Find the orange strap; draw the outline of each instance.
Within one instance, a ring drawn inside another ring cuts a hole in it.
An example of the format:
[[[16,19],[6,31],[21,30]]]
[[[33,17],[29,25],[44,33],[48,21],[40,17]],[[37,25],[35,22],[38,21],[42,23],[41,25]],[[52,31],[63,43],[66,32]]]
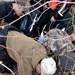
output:
[[[49,0],[54,2],[50,2],[49,1],[48,6],[50,6],[52,10],[55,10],[57,8],[58,0]]]

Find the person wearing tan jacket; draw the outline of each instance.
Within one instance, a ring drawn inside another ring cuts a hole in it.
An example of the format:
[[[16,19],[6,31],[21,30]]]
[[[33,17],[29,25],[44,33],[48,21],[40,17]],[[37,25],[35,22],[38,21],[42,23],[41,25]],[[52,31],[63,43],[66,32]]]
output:
[[[17,62],[18,70],[18,75],[53,75],[56,71],[57,67],[56,69],[56,64],[55,60],[51,57],[48,57],[46,51],[44,47],[34,40],[32,38],[28,37],[21,33],[16,31],[11,31],[13,30],[9,31],[8,32],[7,38],[8,37],[6,41],[6,45],[7,51],[10,57]]]

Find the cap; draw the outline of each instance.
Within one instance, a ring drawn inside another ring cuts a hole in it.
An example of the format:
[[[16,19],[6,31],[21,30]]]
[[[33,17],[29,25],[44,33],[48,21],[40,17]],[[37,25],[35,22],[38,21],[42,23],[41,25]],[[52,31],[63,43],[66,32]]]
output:
[[[57,67],[56,69],[56,64],[55,60],[51,57],[49,58],[44,58],[41,62],[41,75],[53,75],[56,71]]]

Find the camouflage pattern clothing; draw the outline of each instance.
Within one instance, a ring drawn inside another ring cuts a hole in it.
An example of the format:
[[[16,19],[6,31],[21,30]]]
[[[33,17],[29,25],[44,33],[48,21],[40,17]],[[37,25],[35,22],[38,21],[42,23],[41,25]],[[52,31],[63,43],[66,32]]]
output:
[[[45,36],[43,44],[42,42],[43,45],[46,49],[49,55],[51,52],[55,53],[59,51],[60,54],[62,51],[67,51],[68,49],[68,51],[75,48],[74,45],[73,45],[69,35],[64,31],[62,31],[58,29],[54,29],[50,30]]]
[[[68,53],[75,50],[75,47],[72,43],[70,36],[64,31],[57,29],[53,29],[51,30],[46,34],[44,38],[44,42],[42,44],[46,49],[48,55],[54,57],[54,58],[58,57],[59,60],[59,57],[63,55],[67,55],[67,53]],[[58,70],[56,74],[54,75],[63,75],[59,70]],[[65,75],[69,75],[70,74],[65,74]],[[57,63],[57,60],[56,61]]]

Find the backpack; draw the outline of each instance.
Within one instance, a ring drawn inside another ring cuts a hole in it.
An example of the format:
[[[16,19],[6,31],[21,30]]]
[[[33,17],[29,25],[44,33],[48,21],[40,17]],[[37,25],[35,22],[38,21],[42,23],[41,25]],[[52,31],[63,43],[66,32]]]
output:
[[[6,26],[5,28],[0,30],[0,61],[5,65],[10,68],[10,69],[14,71],[13,66],[15,65],[16,66],[17,65],[15,61],[11,58],[10,57],[8,53],[6,47],[5,49],[6,45],[6,42],[7,38],[5,37],[1,37],[2,36],[7,36],[8,32],[8,31],[13,30],[19,31],[17,30],[19,29],[17,29],[13,26]],[[5,73],[9,72],[7,69],[0,64],[0,73]]]

